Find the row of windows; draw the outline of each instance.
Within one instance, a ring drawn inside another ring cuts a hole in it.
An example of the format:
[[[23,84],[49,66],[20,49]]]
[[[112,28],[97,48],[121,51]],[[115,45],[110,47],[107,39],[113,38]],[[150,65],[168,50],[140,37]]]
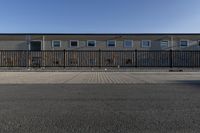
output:
[[[133,40],[124,40],[124,47],[127,48],[132,48],[133,46]],[[147,48],[151,47],[151,40],[142,40],[142,46],[143,48]],[[61,41],[59,40],[53,40],[52,43],[52,47],[61,47]],[[88,40],[87,42],[87,46],[90,47],[96,47],[96,40]],[[116,47],[116,40],[108,40],[107,42],[107,46],[110,47]],[[169,41],[167,40],[162,41],[160,42],[160,46],[163,48],[165,48],[169,47]],[[79,41],[77,40],[71,40],[70,43],[70,47],[78,47],[79,45]],[[189,40],[181,40],[180,43],[180,47],[185,47],[189,46]],[[198,45],[200,46],[200,41],[198,41]]]

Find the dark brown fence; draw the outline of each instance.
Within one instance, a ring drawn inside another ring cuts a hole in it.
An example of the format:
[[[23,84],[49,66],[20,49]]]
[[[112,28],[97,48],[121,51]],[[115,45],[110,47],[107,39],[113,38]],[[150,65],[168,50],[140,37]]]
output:
[[[0,51],[0,67],[200,67],[200,51],[171,51],[173,50],[168,51],[162,50],[164,51],[155,51],[133,50],[62,50],[58,51]]]

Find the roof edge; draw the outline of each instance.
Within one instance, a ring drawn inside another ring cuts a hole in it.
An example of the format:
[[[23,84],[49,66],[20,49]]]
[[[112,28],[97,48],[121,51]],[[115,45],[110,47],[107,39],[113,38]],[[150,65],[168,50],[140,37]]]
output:
[[[0,33],[0,35],[200,35],[200,33]]]

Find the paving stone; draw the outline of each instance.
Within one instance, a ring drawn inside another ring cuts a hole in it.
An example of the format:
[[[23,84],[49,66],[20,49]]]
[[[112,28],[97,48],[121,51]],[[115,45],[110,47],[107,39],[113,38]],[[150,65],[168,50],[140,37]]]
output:
[[[200,73],[198,72],[184,72],[180,73],[176,72],[172,73],[168,72],[0,72],[0,84],[47,84],[45,83],[52,84],[99,84],[97,83],[106,84],[135,84],[142,83],[140,84],[147,83],[145,84],[164,83],[176,83],[184,81],[198,81],[200,78]]]

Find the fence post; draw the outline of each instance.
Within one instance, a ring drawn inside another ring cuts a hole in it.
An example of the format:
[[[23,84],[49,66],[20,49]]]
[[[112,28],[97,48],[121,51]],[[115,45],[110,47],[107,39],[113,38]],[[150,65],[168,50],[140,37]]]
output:
[[[101,49],[99,49],[99,68],[101,68]]]
[[[137,54],[138,56],[137,48],[135,51],[135,67],[138,67],[137,61],[138,63]]]
[[[64,48],[64,68],[66,68],[66,50]]]
[[[170,68],[173,68],[173,51],[174,50],[170,49]]]
[[[28,69],[29,65],[29,60],[28,53],[28,49],[26,52],[26,66]]]
[[[29,50],[27,51],[27,55],[28,67],[29,69],[31,66],[31,59],[30,54],[31,54]]]
[[[43,64],[43,68],[47,67],[46,66],[46,54],[45,50],[40,51],[42,52],[42,59],[43,63],[41,64]]]

